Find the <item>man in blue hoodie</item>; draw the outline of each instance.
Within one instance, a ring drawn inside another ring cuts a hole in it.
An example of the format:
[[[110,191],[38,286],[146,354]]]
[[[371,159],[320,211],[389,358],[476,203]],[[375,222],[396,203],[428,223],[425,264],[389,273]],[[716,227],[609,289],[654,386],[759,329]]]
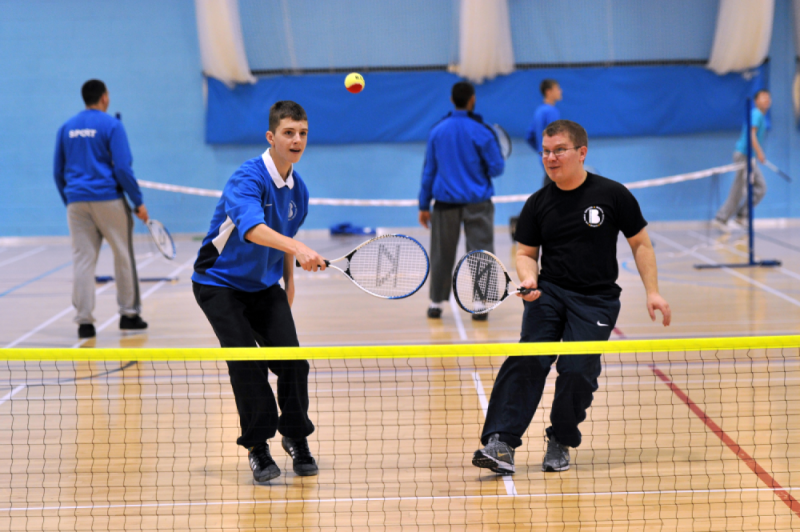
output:
[[[505,164],[493,129],[484,124],[481,117],[473,113],[476,101],[474,86],[467,82],[458,82],[452,87],[451,100],[456,108],[435,125],[429,134],[419,199],[419,223],[426,228],[431,228],[431,253],[430,304],[426,316],[434,319],[441,318],[443,302],[449,299],[460,229],[463,223],[468,251],[481,249],[493,252],[493,236],[494,206],[491,199],[494,193],[492,179],[503,173]],[[473,320],[482,321],[488,318],[488,314],[472,314]],[[431,213],[431,200],[435,203]]]
[[[526,140],[533,150],[540,156],[539,161],[542,165],[542,170],[544,174],[542,187],[552,182],[544,170],[544,163],[541,157],[542,149],[542,140],[543,132],[548,125],[560,119],[560,113],[555,104],[562,100],[562,89],[556,80],[550,79],[545,79],[540,84],[540,89],[543,99],[542,104],[538,106],[535,112],[531,123],[526,133]]]
[[[93,79],[83,85],[81,94],[87,108],[70,119],[58,130],[54,160],[54,179],[66,208],[72,242],[74,270],[73,303],[77,311],[78,338],[90,338],[96,336],[93,313],[95,302],[95,269],[103,238],[108,242],[113,252],[121,330],[146,329],[148,324],[140,318],[141,302],[133,248],[132,236],[134,221],[124,194],[132,201],[136,216],[146,222],[149,216],[131,167],[132,157],[122,122],[106,113],[110,100],[105,84],[101,81]]]

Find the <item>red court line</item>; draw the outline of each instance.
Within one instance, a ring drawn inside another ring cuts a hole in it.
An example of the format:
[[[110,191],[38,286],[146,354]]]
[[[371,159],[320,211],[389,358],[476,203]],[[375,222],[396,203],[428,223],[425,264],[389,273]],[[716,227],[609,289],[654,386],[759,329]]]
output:
[[[765,484],[776,493],[779,498],[796,514],[800,517],[800,503],[786,490],[762,467],[695,403],[677,386],[672,382],[670,378],[655,366],[651,364],[651,369],[655,375],[665,383],[688,407],[697,417],[701,419],[710,430],[719,437],[721,441],[743,461],[758,477]]]

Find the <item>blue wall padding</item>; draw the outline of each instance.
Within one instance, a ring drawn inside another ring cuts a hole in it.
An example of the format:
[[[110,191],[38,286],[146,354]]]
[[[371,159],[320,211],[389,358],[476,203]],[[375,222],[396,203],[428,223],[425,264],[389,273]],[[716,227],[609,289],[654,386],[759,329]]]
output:
[[[477,86],[477,111],[488,122],[499,122],[513,137],[523,136],[536,107],[542,101],[537,87],[544,78],[558,79],[564,92],[564,99],[559,105],[563,117],[581,123],[592,137],[653,136],[737,129],[741,127],[741,102],[764,84],[768,74],[766,65],[746,76],[739,74],[719,76],[700,66],[633,66],[541,69],[520,71]],[[241,85],[231,89],[216,79],[209,78],[206,141],[211,144],[249,144],[263,142],[268,122],[269,107],[276,101],[287,99],[299,102],[309,114],[309,142],[323,144],[424,141],[432,125],[452,109],[449,98],[451,86],[461,78],[445,72],[368,73],[364,91],[356,96],[345,91],[341,74],[279,76],[259,79],[255,85]]]

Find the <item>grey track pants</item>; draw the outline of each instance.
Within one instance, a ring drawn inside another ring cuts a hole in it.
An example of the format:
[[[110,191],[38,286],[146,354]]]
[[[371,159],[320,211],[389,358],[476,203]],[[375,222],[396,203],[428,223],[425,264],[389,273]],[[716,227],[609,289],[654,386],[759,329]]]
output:
[[[466,239],[466,247],[467,251],[483,249],[494,253],[493,240],[494,204],[488,200],[481,203],[464,205],[463,207],[444,209],[437,209],[434,204],[431,220],[431,251],[430,300],[438,303],[449,299],[452,282],[452,276],[460,233],[460,227],[463,222]]]
[[[92,314],[95,304],[95,275],[97,261],[103,238],[109,243],[114,256],[115,276],[119,309],[121,315],[134,316],[141,312],[140,294],[133,247],[132,235],[134,222],[130,208],[124,198],[107,201],[85,202],[70,203],[67,207],[68,223],[72,241],[74,273],[73,296],[73,304],[78,312],[74,320],[78,324],[86,324],[95,322]]]
[[[726,222],[735,214],[737,219],[744,220],[748,218],[746,167],[737,171],[727,199],[718,211],[716,215],[716,219],[722,222]],[[766,193],[766,183],[764,178],[757,165],[754,160],[752,164],[753,178],[753,206],[755,207],[763,198]],[[747,157],[741,153],[735,152],[733,158],[735,163],[746,163]]]

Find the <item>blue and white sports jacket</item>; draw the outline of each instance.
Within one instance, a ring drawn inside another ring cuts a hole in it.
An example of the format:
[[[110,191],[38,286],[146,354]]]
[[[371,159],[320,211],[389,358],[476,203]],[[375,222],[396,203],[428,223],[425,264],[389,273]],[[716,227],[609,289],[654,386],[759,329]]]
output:
[[[247,241],[244,236],[250,229],[262,223],[284,236],[294,237],[303,223],[308,211],[308,190],[299,175],[292,169],[286,182],[281,178],[267,149],[260,157],[246,161],[231,177],[226,184],[211,221],[209,232],[204,239],[194,266],[193,281],[200,284],[225,287],[246,292],[254,292],[266,289],[278,283],[283,274],[284,252]]]
[[[68,120],[58,131],[54,159],[54,178],[64,204],[85,201],[106,201],[122,198],[124,190],[136,208],[143,203],[141,192],[132,170],[132,158],[125,129],[119,120],[100,110],[86,109]]]
[[[426,211],[430,209],[431,200],[456,204],[480,203],[489,199],[494,195],[492,179],[503,173],[505,164],[501,154],[497,138],[492,129],[483,123],[480,116],[464,110],[455,110],[434,126],[429,135],[422,177],[421,191],[419,197],[419,210]]]

